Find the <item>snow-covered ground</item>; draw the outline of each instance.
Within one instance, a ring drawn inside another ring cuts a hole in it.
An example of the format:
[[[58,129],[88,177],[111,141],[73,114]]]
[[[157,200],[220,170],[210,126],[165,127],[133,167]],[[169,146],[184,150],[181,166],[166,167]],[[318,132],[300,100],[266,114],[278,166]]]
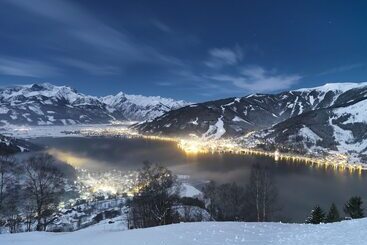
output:
[[[317,245],[321,244],[328,245],[367,244],[366,233],[367,235],[367,219],[362,219],[329,224],[314,225],[308,224],[257,223],[215,222],[186,223],[143,229],[121,231],[119,227],[121,225],[117,223],[110,224],[106,223],[90,227],[86,229],[70,233],[48,233],[40,232],[9,234],[0,235],[0,244],[3,245],[63,245],[67,244],[90,245],[112,244],[135,245],[226,245],[235,244],[258,245],[276,244],[287,245]]]

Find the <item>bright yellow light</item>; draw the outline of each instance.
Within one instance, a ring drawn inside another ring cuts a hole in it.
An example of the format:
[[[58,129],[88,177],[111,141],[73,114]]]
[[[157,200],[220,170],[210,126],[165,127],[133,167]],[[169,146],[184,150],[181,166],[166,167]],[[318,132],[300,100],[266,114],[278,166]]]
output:
[[[74,167],[80,167],[90,162],[90,159],[72,154],[68,152],[64,152],[56,149],[51,149],[47,152],[58,160],[65,162],[73,166]]]
[[[360,163],[349,162],[348,156],[345,154],[330,154],[326,157],[322,156],[313,156],[309,155],[305,156],[289,153],[282,153],[277,151],[273,152],[269,152],[244,146],[244,144],[233,139],[211,139],[201,138],[191,133],[188,138],[169,137],[165,137],[153,135],[144,135],[128,128],[111,128],[97,129],[92,128],[83,130],[81,133],[85,135],[121,135],[130,138],[139,138],[162,141],[175,142],[180,149],[186,153],[195,155],[197,154],[218,153],[247,154],[273,157],[277,161],[281,159],[285,159],[294,163],[304,163],[326,168],[329,167],[333,167],[342,171],[347,170],[360,172],[367,169],[367,165]],[[70,163],[75,166],[79,166],[85,163],[90,164],[90,159],[87,159],[80,157],[60,152],[52,153],[59,159]],[[250,132],[243,137],[246,138],[250,137],[255,132]]]
[[[98,192],[96,193],[100,192],[107,193],[116,194],[117,192],[116,188],[112,187],[114,186],[104,185],[98,185],[94,186],[92,190],[94,192]]]

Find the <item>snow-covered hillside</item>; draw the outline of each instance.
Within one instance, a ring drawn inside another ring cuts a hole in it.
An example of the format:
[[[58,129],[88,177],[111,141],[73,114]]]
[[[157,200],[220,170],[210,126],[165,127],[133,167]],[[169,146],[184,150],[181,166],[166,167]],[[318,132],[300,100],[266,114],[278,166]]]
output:
[[[236,98],[230,98],[190,105],[167,113],[160,117],[155,118],[153,121],[141,124],[136,127],[139,131],[151,134],[176,135],[183,135],[194,134],[208,138],[216,138],[230,136],[241,136],[249,132],[264,129],[286,120],[307,112],[332,107],[337,107],[363,98],[367,92],[367,83],[335,83],[313,88],[303,89],[288,91],[276,94],[252,94],[244,97]]]
[[[355,244],[362,245],[367,244],[366,236],[367,232],[367,219],[362,219],[358,220],[346,221],[337,223],[316,225],[306,224],[259,223],[225,222],[216,222],[184,223],[157,227],[145,229],[129,230],[121,231],[121,226],[117,223],[110,224],[106,223],[90,227],[86,229],[70,233],[50,233],[40,232],[24,233],[0,235],[0,244],[5,245],[63,245],[67,244],[90,245],[112,244],[137,245],[232,245],[236,244],[257,245],[317,245],[321,244],[328,245],[340,245]]]
[[[70,125],[83,123],[87,124],[96,123],[106,123],[116,120],[149,120],[161,115],[169,110],[178,108],[188,103],[159,97],[147,97],[139,95],[128,95],[120,93],[114,96],[108,96],[100,98],[83,94],[67,86],[57,86],[46,83],[29,85],[17,86],[0,89],[0,123],[4,125],[10,124],[17,125]]]
[[[292,147],[302,148],[310,152],[323,151],[328,151],[332,150],[343,153],[347,153],[351,156],[356,156],[367,161],[367,91],[366,87],[358,87],[346,91],[337,98],[334,106],[311,111],[286,120],[268,129],[261,133],[262,139],[265,135],[266,140],[276,143]]]
[[[12,137],[5,136],[1,134],[0,135],[0,154],[11,154],[21,152],[26,152],[32,150],[40,148],[24,140],[17,139]]]

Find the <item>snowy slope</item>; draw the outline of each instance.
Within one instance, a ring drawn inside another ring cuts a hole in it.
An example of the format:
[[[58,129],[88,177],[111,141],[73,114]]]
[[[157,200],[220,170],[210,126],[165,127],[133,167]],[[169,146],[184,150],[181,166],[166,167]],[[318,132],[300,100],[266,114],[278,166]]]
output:
[[[323,150],[327,151],[334,150],[343,153],[347,153],[361,158],[365,162],[367,159],[367,90],[362,88],[355,88],[343,93],[336,101],[337,105],[332,107],[310,111],[284,121],[260,133],[269,141],[284,145],[291,147],[303,148],[309,152],[313,152]]]
[[[137,129],[144,133],[170,135],[184,135],[193,134],[210,138],[217,138],[229,136],[240,136],[249,132],[267,128],[293,117],[312,111],[325,108],[341,106],[351,101],[355,101],[358,99],[363,99],[367,92],[367,83],[335,83],[313,88],[286,91],[278,94],[254,94],[239,98],[230,98],[190,105],[167,113],[160,117],[155,118],[153,121],[137,125]]]
[[[362,245],[367,244],[366,236],[367,232],[367,219],[362,219],[329,224],[314,225],[298,224],[266,223],[217,222],[186,223],[143,229],[123,231],[118,231],[118,226],[114,224],[93,227],[71,233],[47,233],[37,232],[0,235],[0,244],[5,245],[63,245],[67,244],[90,245],[112,244],[137,245],[228,245],[236,244],[257,245],[317,245],[321,244],[328,245],[340,245],[355,244]]]
[[[0,89],[0,123],[4,125],[10,124],[15,125],[64,125],[100,123],[106,123],[116,120],[149,120],[164,113],[169,110],[178,108],[188,103],[159,97],[147,97],[139,95],[128,95],[121,93],[114,96],[108,96],[100,98],[83,94],[67,86],[57,86],[46,83],[29,85],[17,86]]]

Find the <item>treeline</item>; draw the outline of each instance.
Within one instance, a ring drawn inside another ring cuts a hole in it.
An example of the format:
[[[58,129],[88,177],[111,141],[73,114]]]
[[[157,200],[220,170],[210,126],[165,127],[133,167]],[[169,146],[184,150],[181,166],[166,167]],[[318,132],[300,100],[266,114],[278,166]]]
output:
[[[34,230],[41,231],[45,231],[48,225],[53,222],[55,212],[57,212],[60,198],[65,188],[65,180],[64,175],[51,156],[46,154],[38,154],[29,158],[20,164],[16,162],[15,158],[10,155],[4,155],[0,156],[0,227],[7,227],[11,233],[21,231],[30,231]]]
[[[221,221],[267,221],[272,220],[274,213],[279,210],[277,199],[278,192],[275,184],[274,179],[269,170],[258,165],[254,165],[252,168],[249,181],[245,189],[235,183],[218,185],[212,182],[206,185],[203,189],[205,203],[201,200],[190,198],[180,198],[179,194],[181,187],[175,176],[170,171],[163,167],[147,163],[139,173],[138,183],[137,187],[138,191],[129,204],[130,208],[129,218],[128,219],[130,228],[142,228],[175,223],[183,221],[191,221],[192,215],[183,215],[189,207],[197,207],[195,214],[197,216],[195,221],[202,221],[203,210],[208,212],[214,220]]]
[[[327,223],[331,223],[340,221],[346,219],[356,219],[363,218],[364,216],[364,211],[362,198],[358,196],[354,196],[356,197],[351,197],[348,201],[344,206],[343,210],[346,216],[346,217],[342,218],[339,211],[337,207],[334,203],[332,203],[327,214],[320,206],[316,205],[312,211],[311,210],[310,216],[306,219],[306,223],[314,224]]]
[[[212,182],[205,186],[203,190],[204,195],[208,202],[207,208],[216,221],[255,221],[257,222],[270,221],[274,218],[274,214],[281,209],[278,202],[278,190],[275,183],[274,178],[269,169],[265,168],[258,164],[252,166],[249,180],[245,188],[234,183],[218,185]]]

